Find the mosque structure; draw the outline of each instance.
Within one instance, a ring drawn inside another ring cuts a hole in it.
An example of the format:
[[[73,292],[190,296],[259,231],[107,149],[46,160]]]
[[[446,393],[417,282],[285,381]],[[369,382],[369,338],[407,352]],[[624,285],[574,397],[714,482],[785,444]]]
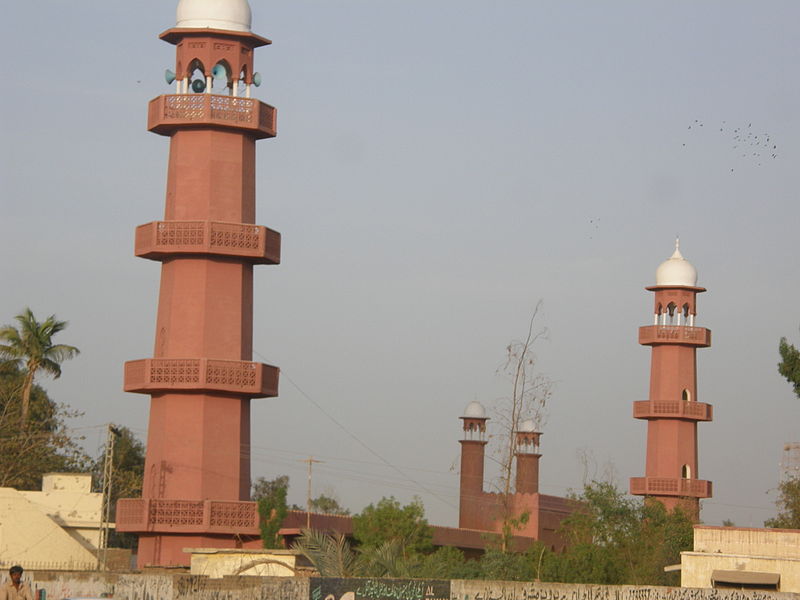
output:
[[[252,361],[253,265],[280,263],[280,234],[255,223],[255,142],[276,135],[276,109],[250,96],[262,79],[254,69],[254,50],[272,42],[251,32],[251,13],[247,0],[179,0],[176,25],[159,36],[176,47],[175,69],[165,75],[176,91],[153,98],[148,107],[148,130],[170,138],[164,219],[137,227],[135,241],[135,255],[162,263],[153,357],[125,363],[124,390],[151,396],[146,459],[142,496],[118,501],[115,528],[139,535],[138,567],[188,565],[187,548],[260,548],[259,514],[255,503],[250,501],[250,399],[278,396],[278,368]],[[639,343],[652,347],[650,400],[634,403],[634,417],[649,421],[645,477],[631,479],[631,492],[658,500],[668,507],[683,506],[697,516],[700,498],[711,497],[711,482],[698,479],[697,422],[712,420],[711,406],[697,402],[695,349],[710,346],[710,331],[695,326],[696,308],[696,272],[675,247],[675,254],[658,268],[656,280],[654,325],[640,328]],[[514,434],[516,475],[513,494],[502,494],[483,491],[487,417],[482,405],[473,401],[462,416],[459,528],[434,528],[442,544],[477,550],[485,547],[485,532],[501,533],[505,519],[528,514],[528,520],[512,533],[525,544],[537,538],[556,550],[564,546],[557,533],[561,520],[572,511],[568,500],[539,493],[540,434],[532,421],[523,422]],[[336,529],[345,532],[353,527],[349,517],[338,517]],[[296,535],[288,522],[284,524],[283,536]]]
[[[514,492],[508,495],[500,492],[484,492],[484,471],[487,417],[484,407],[475,400],[467,406],[462,417],[461,461],[460,478],[459,528],[464,529],[502,533],[504,522],[509,519],[518,519],[525,513],[528,521],[512,531],[517,536],[539,540],[555,550],[563,549],[564,543],[558,532],[561,521],[575,509],[566,498],[541,494],[539,490],[540,432],[535,431],[534,420],[524,420],[513,434],[516,450],[514,457],[516,467]]]
[[[176,25],[159,36],[176,47],[175,69],[166,71],[167,82],[175,84],[175,92],[153,98],[148,107],[148,130],[170,138],[164,219],[137,227],[134,254],[161,263],[161,279],[153,357],[125,363],[124,391],[151,395],[143,497],[118,501],[116,530],[139,534],[138,567],[184,565],[190,562],[184,548],[212,547],[217,548],[260,547],[258,510],[250,498],[250,399],[277,396],[278,368],[252,361],[253,265],[280,262],[280,234],[255,223],[255,141],[276,136],[276,110],[250,96],[262,80],[254,68],[254,50],[271,42],[251,32],[251,13],[247,0],[179,0]]]
[[[699,478],[697,424],[702,421],[711,421],[713,416],[712,405],[698,402],[696,350],[711,346],[711,331],[696,325],[696,295],[707,290],[697,286],[697,270],[681,255],[678,240],[673,255],[659,266],[656,273],[656,285],[645,288],[655,294],[653,324],[639,328],[639,344],[652,347],[649,400],[633,402],[633,418],[646,420],[648,425],[645,476],[630,478],[630,493],[661,502],[669,510],[680,507],[695,520],[699,519],[700,499],[712,497],[712,482]]]

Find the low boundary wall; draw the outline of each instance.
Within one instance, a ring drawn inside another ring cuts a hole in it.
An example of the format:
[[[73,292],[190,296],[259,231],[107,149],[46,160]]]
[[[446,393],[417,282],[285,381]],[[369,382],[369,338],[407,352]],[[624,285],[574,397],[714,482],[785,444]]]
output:
[[[67,598],[112,598],[122,600],[633,600],[800,600],[800,594],[783,593],[753,590],[707,589],[646,586],[615,586],[469,580],[428,580],[357,578],[349,579],[329,578],[230,576],[218,579],[186,574],[126,574],[79,572],[27,572],[25,578],[35,592],[42,589],[47,600],[63,600]]]

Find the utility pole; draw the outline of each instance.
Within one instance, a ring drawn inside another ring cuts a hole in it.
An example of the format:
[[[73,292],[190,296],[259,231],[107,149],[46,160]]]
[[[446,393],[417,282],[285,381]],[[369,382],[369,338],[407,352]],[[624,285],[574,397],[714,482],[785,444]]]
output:
[[[120,436],[120,431],[113,424],[109,423],[107,427],[107,436],[104,454],[103,481],[102,494],[101,519],[99,534],[97,560],[97,570],[106,570],[107,548],[108,535],[110,524],[111,494],[111,490],[113,470],[113,457],[116,438]]]
[[[308,464],[308,476],[307,499],[307,529],[311,529],[311,505],[312,483],[312,463],[321,463],[324,461],[315,460],[312,455],[309,458],[303,461]]]

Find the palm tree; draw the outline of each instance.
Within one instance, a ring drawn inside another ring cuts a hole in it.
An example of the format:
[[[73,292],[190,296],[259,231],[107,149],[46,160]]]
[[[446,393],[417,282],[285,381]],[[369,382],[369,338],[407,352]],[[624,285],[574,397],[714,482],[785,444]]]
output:
[[[57,379],[61,374],[61,363],[78,355],[79,351],[76,347],[63,344],[53,344],[52,338],[67,327],[67,322],[57,320],[53,314],[43,322],[38,322],[30,309],[26,308],[23,313],[16,316],[15,320],[19,323],[18,327],[7,325],[0,328],[0,341],[5,342],[0,345],[0,357],[26,371],[22,386],[21,423],[26,426],[28,418],[31,391],[36,373],[39,369]]]

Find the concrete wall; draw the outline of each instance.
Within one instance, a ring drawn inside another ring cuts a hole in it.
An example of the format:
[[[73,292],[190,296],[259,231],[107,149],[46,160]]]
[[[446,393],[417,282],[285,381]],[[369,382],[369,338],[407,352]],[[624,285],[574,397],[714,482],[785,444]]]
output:
[[[449,600],[800,600],[799,595],[773,592],[634,586],[611,586],[488,581],[425,581],[419,580],[299,578],[245,577],[227,577],[219,579],[183,574],[130,574],[124,575],[89,573],[26,572],[25,576],[34,590],[45,589],[48,600],[60,600],[71,597],[109,597],[128,600],[441,600],[449,595]]]
[[[298,574],[296,570],[299,555],[303,564],[307,564],[306,558],[296,551],[288,550],[258,550],[250,551],[219,549],[187,549],[191,555],[191,563],[190,574],[195,575],[203,575],[216,579],[229,575],[273,577],[292,577]]]
[[[455,580],[451,582],[451,600],[797,600],[799,595],[773,592],[682,588],[650,586],[612,586],[577,584],[554,584],[519,582],[471,581]]]
[[[789,558],[800,559],[800,530],[752,528],[741,528],[702,526],[694,526],[694,552],[735,554],[755,556]]]
[[[715,554],[689,552],[683,552],[681,556],[681,586],[686,587],[708,588],[713,586],[711,579],[714,570],[769,573],[780,574],[780,579],[778,589],[783,592],[800,593],[800,559],[782,559],[771,557],[761,557],[713,553]]]

